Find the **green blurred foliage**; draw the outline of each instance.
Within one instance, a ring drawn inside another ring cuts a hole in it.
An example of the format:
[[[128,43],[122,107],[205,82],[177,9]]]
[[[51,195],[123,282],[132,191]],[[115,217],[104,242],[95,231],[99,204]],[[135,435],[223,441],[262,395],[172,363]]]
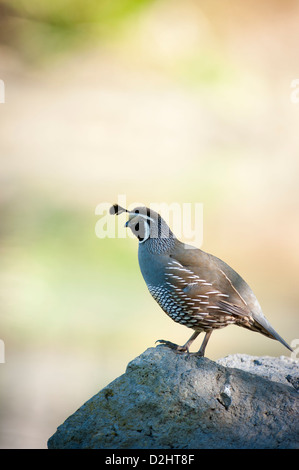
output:
[[[116,36],[120,33],[122,24],[129,17],[137,13],[155,0],[52,0],[48,2],[35,0],[14,0],[8,1],[2,0],[0,4],[1,17],[0,24],[1,28],[0,37],[3,41],[15,47],[28,60],[38,61],[49,60],[53,54],[59,54],[75,47],[80,48],[92,41]]]
[[[38,199],[34,196],[25,198],[26,204],[16,204],[2,208],[2,223],[6,230],[2,234],[3,253],[0,274],[16,281],[9,285],[12,291],[10,305],[6,305],[3,312],[5,320],[2,330],[3,337],[12,337],[16,347],[29,342],[38,346],[39,338],[43,346],[58,344],[74,344],[79,341],[87,347],[92,348],[98,343],[104,345],[110,339],[111,321],[121,325],[122,318],[128,320],[132,311],[128,303],[124,305],[111,305],[111,299],[125,297],[138,273],[129,246],[124,247],[127,240],[114,240],[96,237],[95,226],[98,216],[85,210],[59,205],[48,199],[39,195]],[[116,285],[115,280],[119,275],[124,281]],[[121,328],[117,328],[116,339],[121,335]]]

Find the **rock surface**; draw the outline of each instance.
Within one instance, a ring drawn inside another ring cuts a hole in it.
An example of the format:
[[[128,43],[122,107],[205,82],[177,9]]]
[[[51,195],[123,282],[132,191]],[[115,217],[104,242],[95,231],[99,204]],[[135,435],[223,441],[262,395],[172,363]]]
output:
[[[279,357],[280,358],[267,356],[262,357],[254,356],[249,356],[245,354],[236,354],[227,356],[218,360],[217,363],[227,367],[240,369],[255,374],[273,381],[287,385],[291,382],[296,390],[299,388],[295,386],[296,380],[299,380],[299,363],[294,361],[287,357],[283,356]]]
[[[254,357],[243,355],[228,356],[215,362],[208,359],[179,353],[160,345],[155,348],[150,348],[128,364],[125,374],[116,379],[88,401],[62,424],[48,442],[48,448],[161,449],[239,448],[299,448],[299,394],[296,388],[299,376],[299,363],[288,358]]]

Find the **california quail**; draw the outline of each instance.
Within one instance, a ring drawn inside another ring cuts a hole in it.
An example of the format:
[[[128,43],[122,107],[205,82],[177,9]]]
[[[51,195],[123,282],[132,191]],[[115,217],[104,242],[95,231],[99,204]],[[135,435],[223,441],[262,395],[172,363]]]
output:
[[[194,330],[190,339],[182,346],[163,340],[156,341],[177,350],[189,352],[189,348],[200,332],[205,331],[205,337],[197,355],[204,356],[206,346],[213,330],[218,329],[234,324],[260,333],[268,337],[279,341],[292,352],[290,347],[276,332],[265,317],[257,300],[250,287],[235,271],[219,258],[179,241],[161,216],[152,210],[145,207],[137,207],[133,211],[129,211],[116,204],[110,208],[110,213],[118,215],[123,212],[128,212],[130,218],[125,225],[130,228],[139,240],[138,258],[141,271],[148,288],[151,294],[161,307],[174,321]]]

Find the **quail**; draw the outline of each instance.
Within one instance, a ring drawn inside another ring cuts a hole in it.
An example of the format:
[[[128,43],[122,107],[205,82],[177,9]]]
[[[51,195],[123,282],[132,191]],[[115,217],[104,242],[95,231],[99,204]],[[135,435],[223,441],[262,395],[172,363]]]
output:
[[[280,341],[287,349],[293,350],[273,328],[265,317],[259,304],[252,290],[239,274],[228,265],[217,257],[178,240],[162,217],[151,209],[144,207],[138,207],[130,212],[115,203],[110,209],[110,213],[117,215],[124,212],[128,213],[129,219],[124,226],[130,228],[139,241],[138,258],[141,271],[150,293],[167,315],[173,320],[195,331],[188,341],[182,346],[177,345],[169,341],[161,340],[156,341],[180,352],[189,352],[190,346],[201,332],[206,333],[198,353],[192,353],[204,357],[206,347],[213,330],[218,329],[234,324],[262,334],[268,337]]]

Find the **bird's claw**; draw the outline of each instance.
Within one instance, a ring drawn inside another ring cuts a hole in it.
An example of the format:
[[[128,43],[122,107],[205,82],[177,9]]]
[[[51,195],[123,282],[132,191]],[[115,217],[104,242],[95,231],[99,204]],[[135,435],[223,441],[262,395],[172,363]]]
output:
[[[160,339],[162,340],[157,340],[154,344],[159,343],[163,345],[179,352],[187,352],[188,356],[190,354],[188,348],[184,346],[180,346],[176,344],[166,340]]]

